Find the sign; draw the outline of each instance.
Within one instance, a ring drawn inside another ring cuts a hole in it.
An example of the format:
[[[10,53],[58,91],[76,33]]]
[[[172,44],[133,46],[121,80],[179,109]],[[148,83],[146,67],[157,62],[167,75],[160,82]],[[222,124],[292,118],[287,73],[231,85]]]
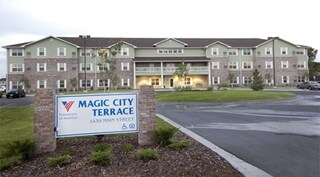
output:
[[[65,137],[80,136],[95,135],[108,134],[125,133],[138,132],[139,128],[138,111],[137,104],[138,106],[137,93],[127,93],[125,94],[92,94],[70,95],[60,95],[56,96],[56,138]]]

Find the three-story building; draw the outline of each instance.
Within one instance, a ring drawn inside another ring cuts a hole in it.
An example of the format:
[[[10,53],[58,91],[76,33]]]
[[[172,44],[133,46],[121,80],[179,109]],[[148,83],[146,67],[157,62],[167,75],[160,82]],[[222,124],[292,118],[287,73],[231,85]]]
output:
[[[116,69],[115,71],[119,79],[117,83],[118,87],[127,87],[135,89],[142,85],[152,85],[156,88],[173,88],[177,86],[190,86],[194,88],[203,88],[219,84],[235,84],[241,86],[251,83],[252,74],[254,69],[258,69],[264,78],[266,84],[280,86],[295,85],[306,80],[308,75],[308,66],[307,47],[294,44],[277,37],[265,39],[249,38],[99,38],[57,37],[50,36],[36,41],[4,46],[7,50],[7,88],[16,88],[20,86],[30,91],[40,88],[47,88],[72,89],[70,79],[76,79],[78,88],[98,89],[111,86],[110,78],[105,75],[105,71],[109,69],[109,64],[102,60],[98,53],[100,49],[109,49],[118,42],[122,42],[121,50],[114,56]],[[174,73],[176,69],[182,62],[186,64],[189,73],[185,79],[179,79]]]

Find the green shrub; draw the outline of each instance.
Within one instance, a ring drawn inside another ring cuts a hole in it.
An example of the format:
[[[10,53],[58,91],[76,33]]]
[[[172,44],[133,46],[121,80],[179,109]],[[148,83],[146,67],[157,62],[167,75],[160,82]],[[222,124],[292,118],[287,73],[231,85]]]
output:
[[[15,156],[13,156],[0,159],[0,171],[4,170],[8,168],[10,168],[14,166],[20,161],[22,157],[19,155]]]
[[[106,149],[108,150],[100,151],[93,151],[91,154],[91,162],[96,165],[104,166],[105,165],[110,164],[111,161],[112,151],[111,149]]]
[[[76,153],[75,150],[69,147],[70,148],[66,148],[62,153],[62,155],[67,155],[72,156]]]
[[[188,148],[190,145],[191,144],[190,141],[186,140],[176,140],[172,139],[171,142],[172,143],[167,146],[173,149],[181,149]]]
[[[93,151],[97,152],[100,151],[112,150],[112,149],[111,145],[103,143],[98,143],[98,145],[97,143],[93,149]]]
[[[145,161],[154,160],[158,159],[158,153],[156,149],[153,149],[150,148],[146,149],[138,149],[136,153],[136,154],[138,158],[139,159]]]
[[[21,160],[28,159],[34,156],[36,148],[36,145],[34,141],[30,139],[26,139],[24,140],[14,141],[3,145],[4,150],[3,151],[2,155],[4,158],[8,158],[12,156],[21,156]]]
[[[51,167],[57,167],[57,166],[61,167],[70,163],[70,155],[61,155],[63,156],[55,157],[49,157],[47,160],[48,165]]]
[[[125,143],[121,145],[121,151],[127,153],[133,151],[134,149],[133,145],[129,143]]]
[[[165,127],[161,128],[157,128],[156,130],[154,130],[152,135],[154,139],[159,145],[164,146],[169,145],[171,143],[170,140],[173,136],[176,131],[179,129],[176,128],[172,128]]]

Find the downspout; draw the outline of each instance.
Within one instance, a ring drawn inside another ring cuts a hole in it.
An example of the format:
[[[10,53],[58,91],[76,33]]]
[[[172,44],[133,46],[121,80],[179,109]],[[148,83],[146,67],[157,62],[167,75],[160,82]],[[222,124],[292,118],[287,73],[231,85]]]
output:
[[[239,69],[240,74],[239,78],[240,76],[239,81],[239,86],[242,86],[242,80],[243,82],[242,75],[242,53],[240,52],[241,50],[239,47],[238,51],[239,49],[239,56],[240,62],[239,66],[240,70]]]
[[[276,78],[275,73],[276,75],[275,66],[275,43],[274,42],[276,37],[273,37],[272,40],[272,52],[273,58],[272,56],[273,60],[273,80],[274,84],[273,82],[274,87],[276,87]]]

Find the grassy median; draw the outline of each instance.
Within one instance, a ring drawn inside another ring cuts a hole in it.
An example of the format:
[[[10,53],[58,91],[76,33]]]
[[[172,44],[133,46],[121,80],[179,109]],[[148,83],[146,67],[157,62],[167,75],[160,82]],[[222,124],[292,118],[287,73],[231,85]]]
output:
[[[242,101],[265,100],[275,100],[291,98],[297,96],[294,94],[282,92],[271,92],[259,91],[261,92],[246,90],[247,91],[231,90],[225,90],[223,91],[191,91],[171,92],[167,92],[157,93],[156,95],[156,99],[160,101],[175,102],[219,102]]]

